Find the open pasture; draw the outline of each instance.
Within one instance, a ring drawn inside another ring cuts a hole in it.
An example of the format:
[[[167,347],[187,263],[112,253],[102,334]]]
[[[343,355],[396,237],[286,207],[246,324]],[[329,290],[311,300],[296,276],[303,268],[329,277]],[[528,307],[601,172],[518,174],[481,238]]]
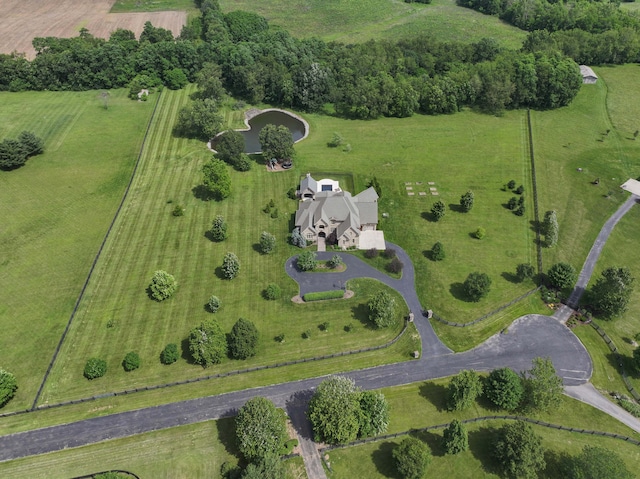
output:
[[[23,52],[31,59],[36,55],[31,41],[36,37],[76,37],[81,28],[87,28],[92,35],[101,38],[108,38],[111,32],[119,28],[132,30],[138,38],[146,21],[151,21],[154,26],[169,29],[177,37],[186,21],[187,15],[185,11],[167,11],[120,13],[109,13],[114,0],[57,0],[52,2],[36,0],[3,0],[0,4],[0,53]]]
[[[503,22],[497,18],[456,6],[455,0],[435,0],[429,5],[386,0],[336,0],[329,2],[322,0],[262,0],[258,2],[250,0],[220,0],[220,4],[224,12],[239,10],[253,11],[267,18],[272,24],[283,27],[295,36],[302,37],[318,36],[328,41],[340,41],[346,43],[354,43],[383,38],[393,40],[406,36],[413,36],[417,34],[429,34],[442,41],[456,41],[473,42],[485,37],[493,38],[503,45],[519,49],[527,33]]]
[[[22,408],[30,406],[87,275],[92,262],[119,203],[137,157],[147,121],[153,109],[153,102],[141,103],[130,101],[122,91],[112,91],[107,111],[96,91],[79,93],[51,92],[0,93],[0,139],[16,137],[22,130],[30,130],[45,140],[45,154],[30,159],[23,168],[8,172],[0,171],[0,203],[4,206],[0,236],[0,366],[14,373],[19,383],[17,395],[5,409]]]

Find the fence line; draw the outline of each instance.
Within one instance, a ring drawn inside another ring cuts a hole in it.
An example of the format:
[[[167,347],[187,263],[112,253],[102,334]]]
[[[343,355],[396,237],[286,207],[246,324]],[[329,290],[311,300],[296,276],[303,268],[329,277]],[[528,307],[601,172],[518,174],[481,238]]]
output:
[[[530,109],[527,109],[527,119],[529,143],[531,166],[531,171],[534,206],[534,216],[536,228],[535,230],[536,234],[536,242],[538,274],[542,274],[543,270],[540,228],[539,211],[537,188],[537,184],[534,149],[533,142],[531,120]]]
[[[608,346],[610,350],[613,354],[619,367],[619,371],[626,386],[628,391],[633,397],[636,401],[640,401],[640,395],[635,389],[631,383],[626,373],[622,359],[621,355],[619,353],[617,348],[611,339],[602,328],[599,327],[595,322],[591,321],[589,324],[595,329]]]
[[[0,417],[5,417],[19,415],[31,412],[44,410],[88,402],[109,397],[123,396],[145,391],[149,391],[194,383],[207,380],[223,378],[235,375],[270,369],[272,369],[309,362],[313,362],[379,350],[387,348],[399,341],[405,333],[408,327],[409,322],[405,320],[403,328],[397,336],[388,342],[381,345],[373,346],[356,350],[344,351],[322,356],[312,357],[253,367],[225,372],[168,383],[99,394],[89,397],[49,404],[40,405],[30,409],[16,411],[0,414]]]
[[[72,478],[73,479],[92,479],[101,474],[112,473],[123,474],[136,479],[140,479],[140,477],[134,473],[130,472],[131,471],[119,470],[110,470],[106,471],[98,472],[87,475],[79,476]]]
[[[470,322],[466,323],[462,323],[452,322],[444,319],[438,315],[434,311],[433,318],[447,325],[455,327],[460,327],[462,328],[474,325],[480,322],[485,320],[490,317],[526,298],[540,290],[541,286],[535,288],[518,297],[494,310]]]
[[[640,447],[640,441],[634,439],[630,437],[613,433],[564,426],[534,419],[528,417],[509,415],[495,415],[493,416],[485,416],[462,420],[459,422],[466,424],[480,422],[490,420],[505,420],[522,421],[544,427],[582,434],[602,436],[622,440]],[[320,452],[360,445],[395,438],[412,434],[447,428],[450,423],[445,423],[421,428],[411,429],[406,431],[367,438],[340,445],[332,445],[321,448]]]
[[[127,198],[140,163],[148,135],[159,104],[162,92],[159,91],[154,109],[149,119],[147,126],[134,167],[120,203],[98,250],[95,256],[92,264],[65,328],[46,371],[30,410],[34,410],[39,400],[46,382],[56,360],[60,350],[83,298],[98,261],[100,257]]]

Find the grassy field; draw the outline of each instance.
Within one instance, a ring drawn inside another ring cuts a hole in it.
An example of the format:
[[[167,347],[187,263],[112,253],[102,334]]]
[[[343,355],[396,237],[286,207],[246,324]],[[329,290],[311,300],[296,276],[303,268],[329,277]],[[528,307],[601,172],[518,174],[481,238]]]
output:
[[[494,38],[504,46],[519,48],[527,33],[507,24],[494,17],[485,15],[455,5],[455,0],[435,0],[429,5],[415,3],[409,4],[398,1],[382,0],[336,0],[329,2],[322,0],[263,0],[259,2],[248,0],[220,0],[220,4],[224,12],[239,10],[253,11],[267,18],[271,24],[280,26],[291,32],[294,36],[303,37],[317,36],[328,41],[341,41],[347,43],[363,42],[373,38],[394,39],[419,34],[430,34],[443,41],[454,41],[473,42],[485,37]]]
[[[149,12],[179,10],[191,12],[197,10],[194,0],[116,0],[109,13]]]
[[[237,463],[239,454],[236,447],[233,419],[223,419],[173,428],[87,446],[9,462],[0,464],[0,474],[4,477],[41,477],[66,479],[105,470],[120,469],[132,472],[143,478],[166,479],[220,478],[220,468],[223,462]],[[290,479],[298,479],[306,477],[302,460],[298,457],[287,461]]]
[[[29,160],[23,168],[9,172],[0,172],[0,204],[4,205],[0,240],[0,366],[14,373],[18,379],[19,387],[16,396],[7,408],[24,408],[30,406],[77,298],[95,255],[118,205],[138,154],[146,124],[153,108],[153,102],[139,103],[130,101],[123,90],[112,92],[108,110],[104,109],[97,92],[72,93],[56,92],[0,93],[0,138],[15,137],[24,129],[31,130],[44,139],[46,153]]]
[[[232,173],[234,196],[220,203],[198,199],[197,188],[201,181],[201,165],[211,156],[202,143],[173,137],[170,133],[177,112],[192,91],[164,92],[131,193],[97,267],[45,392],[44,401],[58,401],[149,384],[157,384],[226,371],[361,348],[388,342],[400,332],[401,321],[393,328],[377,331],[365,326],[367,313],[364,303],[381,285],[368,281],[355,281],[348,286],[357,293],[353,299],[338,302],[298,305],[289,300],[298,293],[296,284],[286,275],[283,266],[285,259],[300,251],[285,243],[297,202],[287,199],[285,192],[298,183],[296,172],[272,173],[257,164],[250,173]],[[204,307],[211,294],[216,294],[224,305],[215,316],[227,332],[240,316],[255,322],[263,337],[256,357],[242,362],[230,361],[208,370],[192,365],[185,359],[170,367],[161,365],[157,356],[168,342],[181,343],[192,328],[212,315]],[[149,300],[146,290],[153,272],[162,268],[176,275],[180,288],[171,300],[160,303]],[[82,377],[83,364],[93,355],[108,360],[110,372],[103,380],[89,382]],[[218,269],[227,250],[239,255],[242,266],[240,276],[232,281],[220,280]],[[229,238],[223,243],[214,243],[204,236],[216,214],[222,214],[229,223]],[[269,231],[279,238],[277,252],[263,256],[255,249],[261,231]],[[132,373],[125,373],[120,364],[126,353],[132,349],[140,354],[144,366]],[[283,290],[283,297],[275,302],[262,299],[262,291],[269,283],[278,283]],[[260,211],[272,197],[281,214],[275,219]],[[175,217],[170,213],[178,203],[187,209],[183,217]],[[331,325],[328,331],[320,331],[318,326],[327,320]],[[286,332],[285,342],[279,343],[272,338]],[[301,338],[305,330],[312,330],[311,339]],[[352,322],[356,328],[346,333],[343,328]],[[407,312],[400,307],[398,318]]]
[[[437,381],[382,390],[391,405],[390,432],[399,432],[431,425],[449,423],[453,418],[462,419],[505,413],[486,408],[482,400],[466,412],[449,413],[445,409],[447,380]],[[500,421],[488,421],[468,426],[470,451],[454,456],[445,456],[440,443],[443,434],[441,430],[418,435],[430,445],[434,458],[426,473],[431,477],[480,478],[502,477],[495,471],[495,464],[490,460],[491,442],[495,436],[495,430],[505,423]],[[337,450],[329,453],[332,472],[329,477],[334,478],[367,477],[375,478],[396,477],[391,456],[392,446],[403,438],[391,441],[381,441],[367,445]],[[640,449],[636,446],[611,439],[582,435],[535,426],[536,433],[542,436],[544,446],[556,453],[563,452],[576,455],[585,444],[597,445],[614,450],[623,456],[630,470],[636,470],[640,464]],[[563,425],[612,432],[638,438],[638,434],[598,410],[564,396],[561,406],[555,411],[537,416],[540,420]],[[553,467],[545,477],[559,477]],[[552,457],[548,457],[548,462],[553,464]]]

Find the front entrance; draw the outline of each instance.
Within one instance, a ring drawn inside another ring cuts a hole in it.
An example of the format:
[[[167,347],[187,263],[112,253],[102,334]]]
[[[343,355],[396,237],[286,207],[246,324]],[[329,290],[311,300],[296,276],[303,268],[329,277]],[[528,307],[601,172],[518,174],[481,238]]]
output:
[[[318,237],[317,244],[317,250],[318,252],[322,252],[326,251],[326,243],[324,233],[320,233]]]

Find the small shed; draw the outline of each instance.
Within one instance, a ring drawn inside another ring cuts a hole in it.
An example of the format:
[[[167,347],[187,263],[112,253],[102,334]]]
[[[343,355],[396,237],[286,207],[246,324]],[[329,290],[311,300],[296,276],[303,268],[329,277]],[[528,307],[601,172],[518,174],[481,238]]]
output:
[[[582,75],[583,80],[583,84],[594,84],[596,83],[598,78],[594,71],[588,66],[584,65],[580,65],[580,71]]]

